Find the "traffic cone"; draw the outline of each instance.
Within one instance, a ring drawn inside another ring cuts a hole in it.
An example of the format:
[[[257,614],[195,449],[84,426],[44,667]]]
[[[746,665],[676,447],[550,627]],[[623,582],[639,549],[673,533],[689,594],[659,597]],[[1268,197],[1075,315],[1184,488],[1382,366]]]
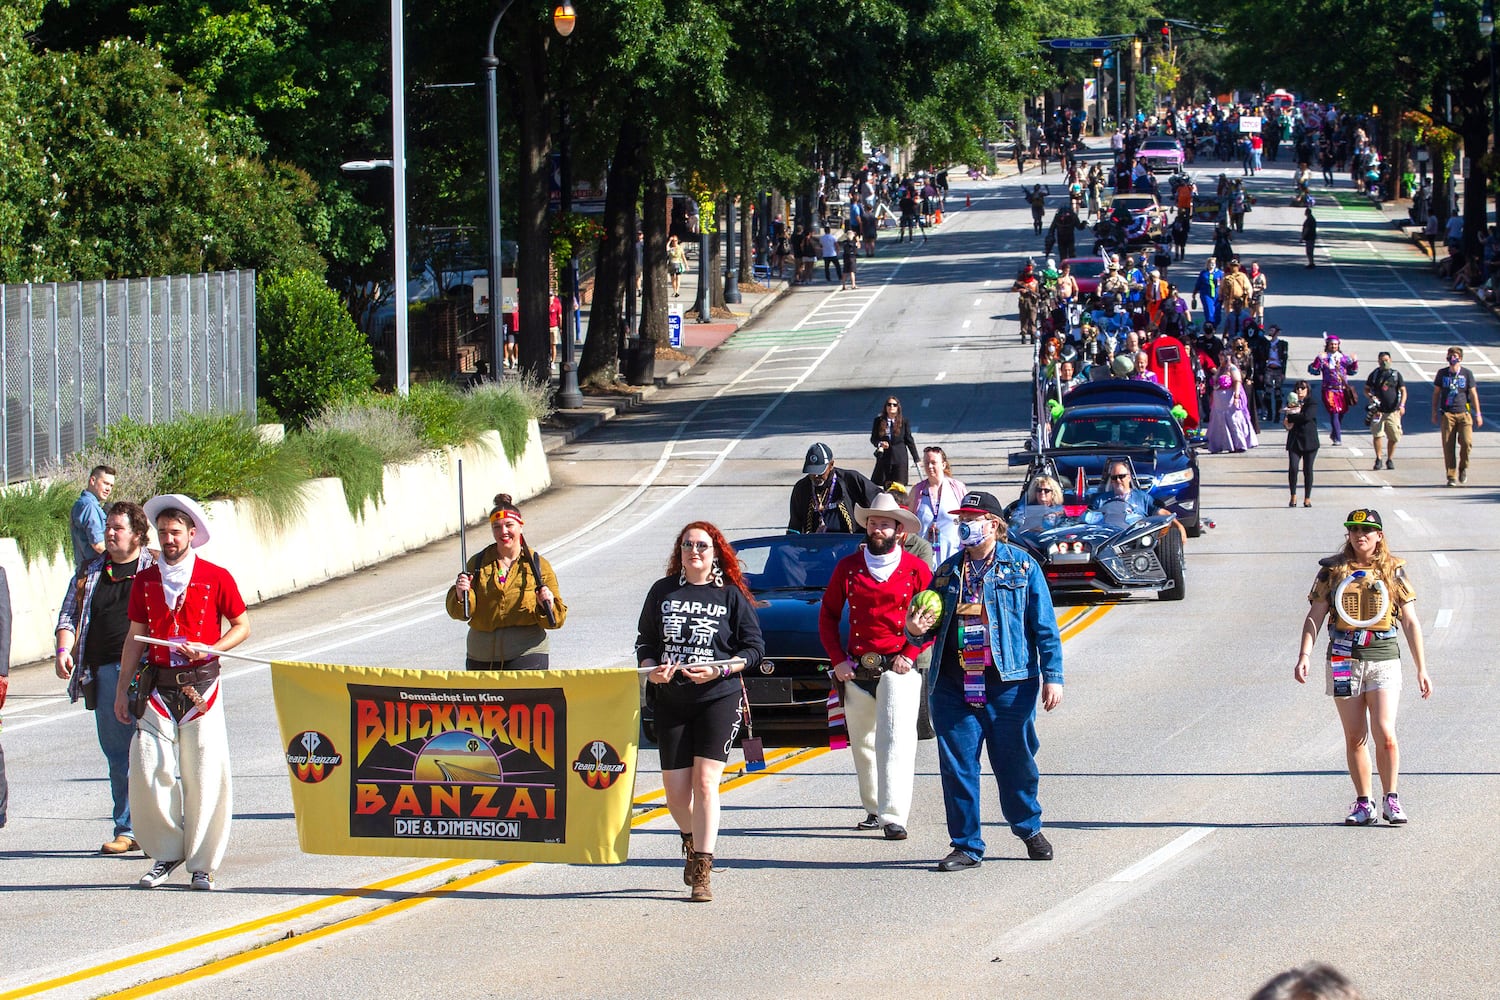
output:
[[[933,225],[937,226],[942,224],[943,219],[943,215],[941,207],[936,209]]]
[[[966,208],[972,207],[972,200],[970,196],[966,194],[965,205]]]

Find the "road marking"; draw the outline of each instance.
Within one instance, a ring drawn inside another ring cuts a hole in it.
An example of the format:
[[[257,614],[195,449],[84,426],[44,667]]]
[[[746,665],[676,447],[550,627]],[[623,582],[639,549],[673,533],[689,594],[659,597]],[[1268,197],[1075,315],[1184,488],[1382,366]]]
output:
[[[946,371],[943,371],[936,374],[934,381],[943,381],[946,377]]]
[[[1440,567],[1446,567],[1450,565],[1449,559],[1444,552],[1432,552],[1431,555],[1434,562]]]
[[[84,969],[0,994],[0,1000],[16,1000],[129,968],[322,911],[348,899],[365,896],[474,863],[471,859],[439,862],[353,890],[339,890],[333,895],[293,908]],[[109,996],[122,998],[154,995],[170,987],[201,979],[339,932],[369,925],[384,917],[404,912],[422,903],[447,896],[493,878],[527,867],[533,863],[517,862],[482,869],[420,893],[380,905],[368,911],[262,945],[250,944],[242,951],[185,971],[146,982]],[[725,793],[829,753],[828,747],[801,748],[770,758],[762,771],[745,773],[743,761],[729,766],[719,788]],[[1076,636],[1106,615],[1115,605],[1107,604],[1067,608],[1059,618],[1063,641]],[[670,814],[663,804],[631,817],[632,830]],[[662,800],[665,790],[657,789],[633,797],[632,806]]]
[[[1399,519],[1409,523],[1413,521],[1413,517],[1403,510],[1398,508],[1394,512]]]
[[[967,329],[971,328],[972,321],[967,319],[962,322],[962,328]]]
[[[1433,624],[1434,629],[1441,629],[1446,628],[1450,625],[1452,618],[1452,609],[1440,609],[1437,613]]]
[[[1376,482],[1365,473],[1361,471],[1355,471],[1354,475],[1359,480],[1369,485],[1374,485]]]
[[[992,283],[992,279],[985,279],[982,283],[982,287],[986,288],[990,287]]]
[[[930,403],[930,398],[924,397],[920,403],[920,408],[927,408]]]
[[[1186,832],[1167,845],[1159,849],[1140,861],[1111,877],[1109,881],[1119,883],[1133,882],[1165,864],[1191,846],[1214,832],[1213,827],[1197,827]]]
[[[973,307],[977,307],[981,306],[983,301],[982,298],[976,298],[973,303]]]
[[[1363,453],[1360,449],[1352,445],[1348,445],[1350,456],[1357,458],[1362,457]]]
[[[1159,868],[1213,832],[1213,827],[1195,827],[1141,861],[1121,871],[1109,879],[1091,886],[1069,899],[1018,926],[1002,937],[998,943],[998,950],[1011,953],[1026,951],[1053,943],[1063,935],[1074,932],[1102,918],[1105,913],[1127,900],[1133,892],[1132,885],[1147,874]]]

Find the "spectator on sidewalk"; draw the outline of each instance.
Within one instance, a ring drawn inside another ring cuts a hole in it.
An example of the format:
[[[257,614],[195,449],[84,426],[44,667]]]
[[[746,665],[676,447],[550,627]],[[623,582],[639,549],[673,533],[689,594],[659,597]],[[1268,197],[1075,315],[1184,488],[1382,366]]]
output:
[[[830,266],[835,276],[842,282],[842,269],[839,258],[838,238],[834,235],[830,227],[825,226],[820,240],[821,256],[824,265],[825,283],[834,279],[830,275]]]
[[[91,471],[86,486],[73,506],[70,515],[70,527],[75,573],[105,551],[105,514],[103,502],[109,498],[114,488],[116,469],[106,465],[97,465]]]

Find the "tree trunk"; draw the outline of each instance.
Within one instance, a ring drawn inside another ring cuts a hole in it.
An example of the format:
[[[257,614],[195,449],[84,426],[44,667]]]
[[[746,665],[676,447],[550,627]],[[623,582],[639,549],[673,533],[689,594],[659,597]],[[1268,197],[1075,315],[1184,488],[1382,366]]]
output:
[[[648,384],[654,379],[654,361],[657,347],[667,339],[667,324],[669,285],[666,272],[666,243],[669,196],[667,178],[655,175],[654,163],[645,170],[643,218],[645,267],[641,312],[640,335],[637,342],[637,362],[630,373],[631,384]]]
[[[622,123],[614,155],[611,160],[608,173],[604,222],[606,234],[596,270],[594,298],[591,305],[589,327],[580,365],[580,379],[587,379],[605,372],[616,365],[624,335],[622,320],[625,296],[630,293],[631,268],[629,259],[634,253],[634,208],[640,189],[640,129],[633,119]]]
[[[547,51],[550,33],[539,30],[523,30],[516,38],[519,154],[518,163],[520,194],[517,234],[519,249],[517,268],[520,326],[518,338],[520,371],[544,384],[550,379],[551,342],[549,317],[551,243],[548,224],[549,182],[551,143],[551,95],[547,82]]]

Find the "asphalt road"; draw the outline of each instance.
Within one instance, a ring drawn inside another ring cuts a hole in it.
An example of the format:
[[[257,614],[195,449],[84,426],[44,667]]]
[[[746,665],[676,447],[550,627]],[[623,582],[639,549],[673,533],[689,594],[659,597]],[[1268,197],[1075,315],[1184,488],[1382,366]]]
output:
[[[1205,509],[1219,526],[1189,544],[1187,600],[1067,609],[1066,701],[1040,721],[1043,817],[1058,859],[1034,864],[1001,826],[986,826],[990,852],[979,871],[938,875],[931,865],[948,850],[932,743],[921,744],[910,840],[893,844],[852,829],[861,814],[847,752],[777,750],[770,770],[727,787],[714,905],[686,906],[674,831],[660,815],[655,755],[641,752],[630,863],[617,868],[311,857],[299,853],[265,668],[237,666],[226,680],[237,824],[217,894],[188,893],[182,879],[148,894],[128,887],[147,865],[93,853],[109,832],[107,786],[89,715],[61,701],[49,667],[16,670],[3,738],[12,786],[11,823],[0,835],[0,996],[114,994],[233,997],[726,995],[814,997],[859,993],[1150,998],[1245,997],[1277,970],[1313,959],[1343,967],[1368,998],[1493,997],[1497,975],[1493,817],[1500,812],[1500,742],[1493,734],[1495,620],[1483,617],[1495,588],[1476,577],[1495,556],[1497,462],[1487,428],[1467,488],[1446,490],[1426,387],[1447,343],[1465,343],[1489,413],[1500,414],[1495,321],[1429,281],[1415,254],[1341,183],[1341,200],[1322,199],[1320,268],[1304,270],[1286,163],[1250,183],[1261,195],[1240,252],[1269,271],[1269,315],[1290,334],[1294,370],[1306,366],[1328,328],[1366,363],[1389,344],[1414,390],[1395,471],[1374,473],[1363,436],[1321,449],[1314,508],[1287,510],[1281,430],[1244,455],[1203,456]],[[948,219],[925,246],[882,241],[856,292],[800,287],[652,403],[551,456],[556,488],[526,506],[528,538],[555,563],[572,613],[553,645],[554,662],[575,667],[629,664],[639,603],[684,521],[707,517],[733,537],[781,531],[806,445],[824,439],[844,463],[869,471],[869,422],[888,393],[902,398],[920,446],[943,444],[961,480],[1010,495],[1019,483],[1004,457],[1025,438],[1027,350],[1018,344],[1011,282],[1021,258],[1040,249],[1015,181],[956,185]],[[1317,558],[1336,549],[1347,509],[1377,506],[1416,584],[1436,694],[1418,699],[1408,663],[1400,726],[1407,827],[1344,828],[1350,794],[1336,714],[1320,689],[1291,681],[1298,629]],[[457,567],[457,545],[449,542],[252,611],[253,655],[407,667],[453,667],[463,655],[463,628],[443,615],[439,597]],[[1176,281],[1188,287],[1204,255],[1202,226]]]

